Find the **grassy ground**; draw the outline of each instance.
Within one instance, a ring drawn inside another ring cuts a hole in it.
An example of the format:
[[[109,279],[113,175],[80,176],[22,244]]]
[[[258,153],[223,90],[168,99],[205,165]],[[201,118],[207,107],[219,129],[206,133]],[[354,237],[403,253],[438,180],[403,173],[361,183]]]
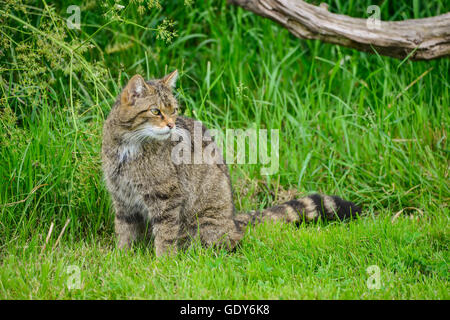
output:
[[[102,8],[82,6],[82,31],[66,30],[67,38],[58,37],[62,18],[67,17],[65,2],[50,8],[45,1],[34,1],[27,15],[11,9],[0,31],[11,38],[10,46],[0,54],[1,125],[0,212],[0,299],[143,298],[364,299],[449,299],[449,154],[448,141],[450,102],[449,59],[426,62],[399,61],[312,41],[300,41],[272,22],[217,1],[197,1],[190,7],[176,1],[164,4],[164,10],[152,10],[141,17],[133,7],[125,9],[122,22],[102,18]],[[365,207],[365,217],[347,223],[315,224],[302,227],[261,225],[248,232],[240,249],[233,253],[219,252],[194,247],[172,259],[156,259],[152,249],[142,245],[127,253],[118,252],[114,247],[113,214],[109,198],[102,181],[100,167],[101,126],[115,97],[128,78],[138,72],[149,78],[162,75],[176,68],[181,72],[178,94],[185,115],[198,118],[212,128],[256,128],[278,129],[280,134],[279,172],[271,176],[260,176],[261,165],[231,165],[237,210],[246,211],[278,203],[291,196],[317,192],[340,195]],[[389,20],[429,16],[448,11],[449,1],[408,2],[384,1],[381,7],[382,19]],[[155,38],[156,32],[142,27],[156,28],[166,16],[177,22],[178,35],[170,44]],[[331,10],[363,17],[370,1],[329,1]],[[379,268],[380,289],[370,289],[366,282],[375,276],[366,269],[374,265]],[[77,274],[69,272],[68,266],[76,266],[80,272],[81,288],[70,290],[67,283]],[[92,47],[80,52],[78,48],[86,39]],[[58,237],[67,221],[68,225],[58,242]],[[53,231],[46,240],[53,222]]]
[[[151,249],[141,246],[128,253],[117,251],[102,239],[72,243],[66,242],[56,250],[49,250],[42,254],[40,247],[31,244],[29,248],[14,247],[4,259],[0,275],[0,297],[20,299],[412,299],[448,299],[448,265],[446,261],[448,253],[445,230],[419,221],[404,219],[393,225],[388,218],[369,218],[347,224],[321,225],[302,227],[264,225],[248,233],[239,250],[235,253],[220,252],[203,249],[197,246],[171,259],[156,259]],[[368,287],[367,282],[373,273],[368,266],[377,266],[379,270],[379,288]],[[74,280],[77,274],[70,266],[79,268],[79,283]],[[446,219],[439,219],[436,223],[446,224]]]

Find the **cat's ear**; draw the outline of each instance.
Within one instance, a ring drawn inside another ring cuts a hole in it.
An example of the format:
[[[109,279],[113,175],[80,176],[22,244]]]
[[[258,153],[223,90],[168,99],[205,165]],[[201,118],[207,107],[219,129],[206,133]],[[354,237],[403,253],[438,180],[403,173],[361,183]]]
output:
[[[170,88],[174,88],[175,87],[178,76],[178,72],[179,71],[175,70],[161,79],[161,82],[166,86]]]
[[[140,74],[135,74],[129,81],[122,93],[121,100],[122,105],[132,105],[135,103],[136,99],[151,94],[152,89],[147,85],[144,79]]]

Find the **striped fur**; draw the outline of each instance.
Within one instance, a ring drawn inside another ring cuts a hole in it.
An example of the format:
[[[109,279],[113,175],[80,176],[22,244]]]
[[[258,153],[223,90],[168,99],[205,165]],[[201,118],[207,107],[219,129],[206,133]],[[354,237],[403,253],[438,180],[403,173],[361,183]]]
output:
[[[298,199],[289,201],[282,204],[271,207],[261,211],[255,211],[245,214],[240,214],[235,217],[237,224],[242,228],[249,224],[254,224],[266,221],[280,221],[288,223],[296,223],[316,221],[320,218],[326,220],[333,220],[337,219],[341,220],[355,216],[361,213],[361,208],[353,203],[342,199],[337,196],[333,196],[314,194]]]

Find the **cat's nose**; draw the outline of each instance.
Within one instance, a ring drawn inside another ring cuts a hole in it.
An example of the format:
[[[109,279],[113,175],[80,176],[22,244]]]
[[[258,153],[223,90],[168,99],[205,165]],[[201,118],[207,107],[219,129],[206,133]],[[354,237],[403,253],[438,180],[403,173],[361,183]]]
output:
[[[173,129],[175,126],[175,124],[173,123],[167,123],[167,126],[171,129]]]

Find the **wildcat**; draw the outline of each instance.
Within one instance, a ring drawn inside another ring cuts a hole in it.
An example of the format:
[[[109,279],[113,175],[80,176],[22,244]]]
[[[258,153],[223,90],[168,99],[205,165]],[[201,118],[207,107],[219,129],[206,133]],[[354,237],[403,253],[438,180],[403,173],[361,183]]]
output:
[[[179,109],[176,99],[172,93],[178,74],[176,70],[161,79],[146,81],[139,75],[133,76],[122,91],[104,124],[102,150],[102,165],[107,187],[111,195],[115,211],[115,226],[119,248],[127,248],[137,239],[144,238],[149,234],[153,234],[156,256],[176,252],[177,248],[188,245],[191,239],[198,237],[204,246],[219,245],[233,250],[241,239],[248,224],[266,221],[296,222],[317,220],[320,216],[326,219],[345,218],[358,214],[361,210],[358,206],[339,197],[314,194],[260,211],[236,215],[232,195],[232,188],[228,169],[224,162],[192,164],[175,164],[171,157],[171,149],[180,142],[171,140],[171,135],[182,130],[193,134],[195,120],[178,115]],[[206,142],[202,142],[202,147],[206,148]],[[203,133],[207,129],[202,127]]]

